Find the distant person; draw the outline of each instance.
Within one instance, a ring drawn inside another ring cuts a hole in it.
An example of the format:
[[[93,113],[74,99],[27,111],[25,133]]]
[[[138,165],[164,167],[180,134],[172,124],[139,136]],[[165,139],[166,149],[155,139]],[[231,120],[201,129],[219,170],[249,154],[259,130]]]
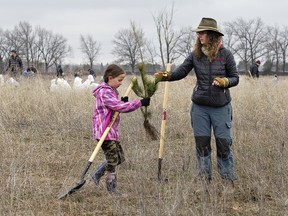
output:
[[[79,77],[80,77],[80,72],[78,71],[74,73],[74,78]]]
[[[230,91],[229,89],[238,85],[239,79],[239,75],[236,66],[235,60],[231,52],[223,46],[222,41],[223,33],[218,29],[216,19],[203,17],[197,29],[192,30],[197,33],[197,38],[193,50],[180,66],[171,72],[159,72],[154,75],[156,79],[163,81],[176,81],[184,78],[194,69],[196,75],[197,81],[192,93],[191,122],[193,128],[198,166],[198,173],[199,179],[210,182],[212,178],[212,150],[211,143],[212,139],[211,134],[213,132],[216,144],[216,155],[218,172],[222,178],[228,180],[234,186],[233,182],[236,178],[234,171],[234,158],[232,152],[232,108]]]
[[[8,66],[6,70],[11,77],[15,78],[19,76],[22,73],[23,69],[23,64],[21,59],[17,53],[16,50],[11,50],[10,52],[10,56],[8,62]]]
[[[3,58],[1,54],[0,55],[0,74],[3,74],[4,72],[4,67]]]
[[[37,70],[34,66],[33,63],[30,68],[31,71],[35,74],[37,74],[38,71]]]
[[[278,82],[278,77],[276,73],[272,79],[273,82],[276,83]]]
[[[251,75],[254,79],[255,77],[259,78],[259,69],[258,69],[261,63],[260,60],[259,60],[255,61],[255,62],[250,68]]]
[[[96,75],[95,71],[90,68],[89,70],[88,68],[89,75],[92,75],[94,79],[96,76]]]
[[[27,69],[23,71],[23,76],[27,77],[30,76],[31,70],[29,67]]]
[[[58,78],[63,78],[63,73],[62,66],[59,64],[56,69],[57,75],[56,73],[57,77]]]
[[[123,69],[114,64],[110,64],[106,70],[103,77],[103,81],[97,86],[93,92],[95,99],[92,122],[93,134],[93,138],[98,141],[100,140],[112,117],[115,112],[124,113],[131,112],[143,106],[149,106],[150,102],[150,98],[146,98],[139,100],[133,100],[128,102],[128,97],[118,98],[118,92],[117,90],[121,85],[126,75]],[[89,176],[92,182],[98,187],[100,179],[105,173],[106,177],[106,185],[108,192],[112,195],[120,196],[122,195],[117,189],[116,165],[117,166],[124,162],[124,153],[119,141],[119,134],[118,127],[120,120],[119,114],[102,144],[102,149],[104,152],[106,160],[102,161],[100,164]]]

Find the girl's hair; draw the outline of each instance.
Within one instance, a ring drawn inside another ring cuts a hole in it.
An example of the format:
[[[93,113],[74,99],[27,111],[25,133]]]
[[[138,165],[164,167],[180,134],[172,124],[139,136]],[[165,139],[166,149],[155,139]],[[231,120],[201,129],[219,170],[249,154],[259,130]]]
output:
[[[114,64],[110,64],[107,68],[104,74],[103,78],[104,82],[108,83],[108,77],[111,76],[114,78],[122,74],[125,74],[125,71],[121,68],[118,66]]]
[[[222,36],[218,33],[213,31],[207,31],[207,36],[208,42],[206,46],[205,44],[205,48],[208,52],[208,54],[207,56],[210,62],[211,62],[215,59],[219,49],[220,44],[222,40]],[[203,45],[201,43],[199,38],[198,37],[194,46],[194,51],[195,55],[199,60],[204,54],[202,50]]]

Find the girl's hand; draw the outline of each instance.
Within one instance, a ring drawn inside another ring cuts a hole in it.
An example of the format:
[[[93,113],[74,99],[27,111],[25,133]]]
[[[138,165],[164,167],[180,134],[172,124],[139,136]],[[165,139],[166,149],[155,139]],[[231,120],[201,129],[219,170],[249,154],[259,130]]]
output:
[[[150,98],[144,98],[140,100],[142,106],[149,106],[150,104]]]
[[[128,102],[128,98],[129,100],[128,96],[124,96],[126,97],[121,97],[121,101],[126,102]]]

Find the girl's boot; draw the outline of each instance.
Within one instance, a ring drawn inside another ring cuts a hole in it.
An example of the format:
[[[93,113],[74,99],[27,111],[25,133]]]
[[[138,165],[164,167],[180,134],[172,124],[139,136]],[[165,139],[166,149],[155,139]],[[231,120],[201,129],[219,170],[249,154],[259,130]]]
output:
[[[98,189],[99,187],[100,178],[105,174],[105,173],[107,162],[107,160],[103,160],[105,161],[102,161],[100,165],[94,170],[90,173],[89,177],[90,179]]]
[[[106,172],[106,183],[107,189],[111,195],[118,196],[122,196],[122,193],[117,190],[117,177],[115,171],[114,173],[108,172]]]

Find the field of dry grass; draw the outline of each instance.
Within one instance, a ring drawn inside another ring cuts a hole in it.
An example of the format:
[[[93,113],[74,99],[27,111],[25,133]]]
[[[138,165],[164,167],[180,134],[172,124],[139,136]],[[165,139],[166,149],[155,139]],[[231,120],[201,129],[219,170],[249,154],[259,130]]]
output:
[[[127,194],[127,198],[116,198],[109,196],[105,189],[95,190],[91,184],[87,183],[78,191],[66,199],[59,201],[58,196],[61,191],[79,181],[80,176],[96,144],[91,135],[91,117],[94,100],[90,91],[74,91],[57,93],[49,91],[50,80],[38,78],[20,81],[20,87],[0,86],[0,138],[1,142],[0,161],[1,170],[0,185],[0,215],[138,215],[148,216],[161,215],[173,215],[177,216],[196,215],[288,215],[288,111],[287,107],[288,95],[288,78],[281,78],[277,84],[272,83],[272,77],[262,77],[256,81],[241,77],[239,85],[231,90],[233,98],[233,149],[237,179],[234,193],[227,193],[227,184],[218,176],[215,164],[215,144],[213,140],[213,181],[208,187],[208,192],[195,192],[203,186],[195,180],[197,173],[194,138],[190,124],[190,99],[195,80],[193,76],[170,84],[169,104],[167,116],[166,135],[162,168],[163,177],[168,178],[168,183],[158,183],[157,178],[157,169],[159,141],[151,141],[146,137],[140,110],[126,114],[121,114],[120,132],[122,145],[126,155],[126,162],[118,168],[118,186],[121,191]],[[154,113],[151,122],[160,132],[164,83],[161,83],[158,90],[152,99],[150,109]],[[97,155],[90,171],[104,158],[102,151]],[[124,93],[130,78],[128,77],[119,92]],[[136,99],[135,95],[131,93],[130,99]]]

